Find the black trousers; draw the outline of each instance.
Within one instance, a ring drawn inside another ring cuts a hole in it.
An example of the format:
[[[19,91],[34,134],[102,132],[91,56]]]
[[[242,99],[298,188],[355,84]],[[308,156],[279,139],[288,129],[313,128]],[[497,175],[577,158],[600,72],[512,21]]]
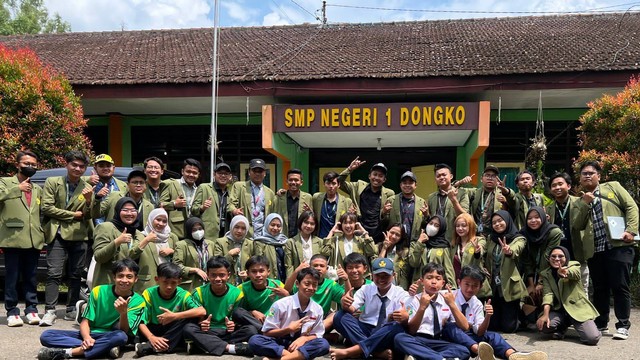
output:
[[[166,325],[156,324],[146,324],[149,329],[154,336],[162,337],[168,340],[169,349],[165,352],[172,352],[183,340],[183,330],[188,323],[190,323],[190,319],[182,319],[171,323]]]
[[[489,329],[492,331],[497,331],[507,333],[515,333],[518,328],[518,322],[520,311],[520,299],[506,302],[503,297],[493,296],[491,299],[494,312],[489,325]]]
[[[630,328],[631,324],[629,320],[630,316],[631,299],[630,292],[630,274],[635,254],[635,249],[631,246],[623,246],[596,253],[588,262],[590,275],[593,285],[593,303],[600,315],[594,320],[598,328],[603,328],[608,326],[610,311],[610,294],[613,293],[614,303],[614,312],[618,321],[615,326],[618,328]]]
[[[249,324],[249,319],[242,319],[245,313],[236,311],[232,313],[232,318],[235,323],[235,329],[231,334],[224,328],[211,328],[207,331],[202,331],[198,323],[190,322],[184,326],[184,336],[185,340],[190,340],[201,349],[210,354],[220,356],[224,353],[227,344],[236,344],[248,341],[251,336],[258,334],[256,327]]]

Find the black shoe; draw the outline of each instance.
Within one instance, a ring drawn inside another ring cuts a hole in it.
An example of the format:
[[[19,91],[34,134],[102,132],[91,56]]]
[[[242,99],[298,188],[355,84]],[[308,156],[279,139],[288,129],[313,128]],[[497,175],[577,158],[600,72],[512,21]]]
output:
[[[50,348],[44,347],[39,350],[37,357],[38,360],[57,360],[68,359],[69,357],[67,354],[65,349],[57,348]]]
[[[139,358],[148,355],[154,354],[155,350],[150,343],[144,342],[142,343],[136,343],[135,346],[135,352],[137,357]]]
[[[117,359],[121,357],[121,348],[118,346],[111,348],[109,352],[108,357],[112,359]]]
[[[235,344],[235,354],[239,356],[252,357],[254,355],[248,344],[249,343],[239,343]]]

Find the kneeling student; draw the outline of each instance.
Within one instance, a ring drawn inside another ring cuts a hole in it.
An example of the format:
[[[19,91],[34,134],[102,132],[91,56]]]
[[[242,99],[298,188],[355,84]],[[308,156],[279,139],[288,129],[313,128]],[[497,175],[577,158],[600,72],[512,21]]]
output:
[[[193,296],[205,309],[208,317],[198,323],[187,323],[184,328],[184,337],[187,341],[191,340],[192,344],[212,355],[221,356],[224,352],[244,356],[253,356],[246,342],[253,335],[257,333],[256,328],[250,325],[240,325],[236,327],[235,321],[247,324],[247,319],[238,319],[236,309],[243,296],[242,292],[236,287],[228,283],[230,272],[230,264],[223,256],[218,256],[209,259],[207,263],[207,275],[210,282],[195,289]],[[187,353],[191,354],[193,347],[187,343]]]
[[[190,293],[179,286],[181,281],[181,269],[174,263],[161,263],[157,269],[157,275],[154,280],[158,285],[145,289],[142,295],[146,302],[146,316],[139,326],[139,331],[148,342],[137,343],[135,347],[137,357],[158,353],[168,353],[173,351],[183,338],[183,328],[191,318],[205,317],[206,313],[205,309],[192,297]]]
[[[283,360],[294,360],[311,359],[329,354],[329,343],[324,339],[323,312],[321,307],[310,298],[316,293],[320,277],[319,272],[311,268],[305,268],[297,272],[296,285],[299,289],[296,294],[286,297],[275,302],[269,311],[262,327],[263,335],[253,335],[249,341],[249,345],[254,354],[271,358],[279,358]]]
[[[97,286],[91,291],[88,304],[84,311],[79,331],[71,330],[45,330],[39,339],[44,347],[38,353],[38,360],[48,360],[81,357],[88,359],[103,357],[119,358],[120,354],[120,347],[127,343],[129,335],[135,335],[145,312],[145,301],[140,295],[131,291],[137,279],[139,268],[135,261],[127,258],[117,261],[111,266],[115,284]]]
[[[490,301],[484,306],[485,313],[483,309],[483,305],[477,297],[482,288],[485,277],[482,271],[476,265],[463,267],[459,273],[458,284],[458,290],[454,291],[455,297],[455,305],[461,310],[469,325],[468,331],[464,331],[454,324],[446,324],[443,330],[443,338],[448,341],[465,346],[474,354],[478,354],[480,360],[495,360],[494,354],[501,358],[512,360],[547,360],[547,355],[542,351],[525,352],[518,352],[497,332],[487,331],[493,311]]]
[[[420,360],[468,359],[470,355],[469,351],[465,347],[442,339],[442,330],[445,325],[454,322],[461,329],[466,330],[469,326],[465,317],[456,306],[454,295],[449,287],[447,291],[440,292],[445,282],[445,269],[441,264],[427,263],[422,272],[422,284],[424,291],[414,296],[405,304],[409,314],[408,328],[407,333],[398,334],[394,340],[396,349],[407,356]]]

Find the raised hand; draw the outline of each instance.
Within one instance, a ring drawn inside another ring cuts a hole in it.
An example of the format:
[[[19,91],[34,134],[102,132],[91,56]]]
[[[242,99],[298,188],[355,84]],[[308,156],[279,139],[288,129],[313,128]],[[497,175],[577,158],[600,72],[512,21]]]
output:
[[[458,187],[471,183],[472,181],[473,176],[475,176],[475,174],[473,174],[469,176],[466,176],[463,178],[454,182],[452,185],[453,186],[457,188]]]
[[[557,272],[559,277],[566,278],[568,275],[568,268],[567,266],[563,266],[559,268],[558,268]]]
[[[97,198],[102,198],[108,195],[110,191],[109,187],[107,186],[105,186],[101,188],[96,195]]]
[[[452,291],[452,289],[450,285],[448,284],[446,285],[447,291],[442,294],[446,304],[450,307],[456,306],[455,301],[455,295]]]
[[[311,320],[309,316],[304,316],[303,318],[291,322],[288,327],[290,331],[295,333],[296,332],[301,331],[303,325]]]
[[[425,201],[425,203],[420,209],[420,210],[424,217],[428,217],[429,215],[429,207],[427,203]]]
[[[414,296],[416,294],[417,294],[420,284],[421,280],[419,279],[412,283],[408,290],[408,293],[412,296]]]
[[[32,185],[30,182],[30,178],[26,178],[25,180],[21,182],[18,186],[20,190],[21,191],[27,193],[32,191]]]
[[[91,202],[91,200],[93,193],[95,189],[95,185],[91,187],[88,186],[86,187],[82,190],[82,195],[87,203]]]
[[[469,240],[471,241],[471,242],[474,247],[474,252],[477,253],[481,253],[482,249],[478,242],[477,238],[475,236]]]
[[[508,192],[508,190],[505,185],[506,183],[507,176],[505,175],[502,180],[498,177],[496,177],[497,184],[498,190],[499,188],[501,192]]]
[[[425,233],[424,229],[422,229],[420,235],[418,239],[418,241],[422,243],[426,243],[429,239],[428,235]]]
[[[232,211],[233,215],[235,216],[239,215],[243,215],[244,211],[243,213],[243,208],[236,208],[236,209]]]
[[[429,306],[431,301],[436,297],[437,297],[437,293],[433,295],[428,294],[427,292],[423,291],[419,302],[421,308],[425,309]]]
[[[353,304],[354,300],[354,289],[352,288],[342,296],[341,301],[341,305],[343,309],[347,309]]]
[[[289,292],[283,287],[273,287],[267,286],[267,289],[271,290],[273,294],[277,295],[275,296],[284,297],[289,296]]]
[[[491,304],[491,299],[488,299],[486,303],[484,308],[485,312],[485,316],[488,317],[493,315],[493,308]]]
[[[400,304],[401,304],[401,308],[397,310],[394,311],[391,315],[391,319],[398,322],[402,323],[408,321],[409,315],[404,302],[401,301]]]
[[[447,197],[452,201],[457,200],[457,198],[459,191],[456,187],[452,187],[451,189],[447,191]]]
[[[206,210],[212,206],[212,202],[213,202],[211,197],[208,197],[203,203],[202,207],[202,211]]]
[[[510,246],[506,243],[506,239],[504,236],[498,238],[500,246],[501,246],[503,254],[506,256],[510,256],[513,254],[511,248],[510,250]]]
[[[346,281],[347,279],[348,281],[348,276],[346,272],[342,267],[340,264],[338,264],[337,271],[338,278]]]
[[[389,214],[391,210],[393,205],[391,201],[387,200],[384,205],[382,211],[383,214]]]
[[[199,324],[202,331],[207,332],[210,328],[211,321],[212,317],[211,313],[205,320],[200,321],[200,323]]]
[[[158,320],[161,325],[165,325],[170,323],[176,320],[176,314],[168,309],[167,309],[163,307],[159,307],[159,309],[163,311],[163,313],[157,316]]]
[[[225,317],[225,326],[228,333],[232,333],[235,329],[235,322],[234,322],[227,317]]]
[[[177,208],[182,208],[186,207],[186,200],[184,196],[184,195],[181,194],[175,201],[174,199],[174,207]]]
[[[129,302],[131,298],[129,297],[126,299],[120,296],[114,302],[114,308],[117,310],[119,314],[124,315],[127,313],[128,307]]]
[[[131,243],[132,239],[132,235],[127,232],[127,228],[125,227],[122,232],[114,241],[114,243],[118,246],[125,243]]]
[[[301,262],[295,270],[296,274],[297,273],[303,269],[310,267],[308,260],[305,260]]]
[[[362,165],[366,163],[366,161],[361,161],[359,160],[359,156],[357,156],[350,164],[348,167],[349,172],[350,171],[353,171],[360,167]]]
[[[88,183],[94,186],[98,183],[100,179],[95,170],[91,170],[91,175],[89,176]]]

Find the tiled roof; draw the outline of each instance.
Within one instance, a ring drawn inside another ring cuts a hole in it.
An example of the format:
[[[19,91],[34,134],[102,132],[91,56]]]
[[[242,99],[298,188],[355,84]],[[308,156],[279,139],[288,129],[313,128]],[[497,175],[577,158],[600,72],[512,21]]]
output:
[[[265,27],[225,28],[221,30],[220,82],[265,80],[289,81],[300,80],[354,78],[409,78],[418,77],[491,75],[623,70],[640,70],[640,13],[621,14],[575,15],[427,21],[396,23],[330,25],[324,28],[316,25]],[[65,73],[73,84],[119,84],[198,83],[211,81],[212,29],[182,29],[19,36],[0,37],[0,42],[12,47],[30,47],[46,62]]]

